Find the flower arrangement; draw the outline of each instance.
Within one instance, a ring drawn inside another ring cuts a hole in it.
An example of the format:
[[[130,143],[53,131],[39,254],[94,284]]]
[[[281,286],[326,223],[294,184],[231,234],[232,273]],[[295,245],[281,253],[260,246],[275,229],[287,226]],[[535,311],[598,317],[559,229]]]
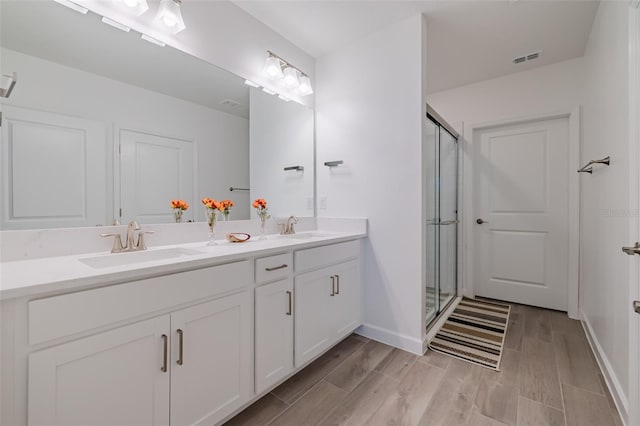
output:
[[[264,199],[261,198],[255,199],[252,204],[253,207],[256,208],[258,215],[263,222],[265,220],[271,217],[269,215],[268,212],[267,203]]]
[[[220,210],[226,222],[227,220],[228,222],[231,208],[232,206],[233,208],[234,204],[232,200],[227,199],[219,202],[220,206]]]
[[[217,200],[206,197],[202,199],[203,206],[205,206],[209,227],[212,229],[215,224],[217,217],[217,212],[221,210],[221,204]]]
[[[188,210],[189,206],[189,205],[186,201],[178,199],[179,200],[171,200],[170,205],[173,210],[174,214],[175,222],[179,224],[182,220],[182,216],[184,212],[184,211]]]
[[[268,214],[267,201],[261,198],[257,198],[259,199],[254,200],[252,204],[253,207],[256,208],[257,214],[260,219],[260,229],[261,235],[260,239],[266,239],[265,232],[265,224],[266,220],[272,217]]]

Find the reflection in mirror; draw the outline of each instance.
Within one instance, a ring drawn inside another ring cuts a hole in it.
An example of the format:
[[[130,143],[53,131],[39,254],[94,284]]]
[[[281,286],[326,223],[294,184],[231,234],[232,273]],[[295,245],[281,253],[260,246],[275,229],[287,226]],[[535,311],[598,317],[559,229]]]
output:
[[[313,110],[294,102],[285,102],[256,88],[252,88],[250,94],[250,109],[251,113],[250,132],[250,164],[251,198],[264,198],[269,204],[269,212],[276,217],[300,216],[313,216],[314,151],[307,148],[313,145],[313,133],[314,117]],[[252,216],[257,217],[254,211]]]
[[[183,199],[191,205],[181,220],[206,220],[200,198],[232,199],[234,203],[230,219],[250,218],[250,192],[230,191],[230,187],[250,188],[249,153],[249,89],[239,77],[172,48],[153,45],[143,40],[134,32],[125,33],[101,23],[99,15],[80,15],[53,2],[0,2],[0,44],[1,74],[18,73],[19,81],[9,99],[1,99],[0,160],[2,210],[0,217],[0,229],[17,229],[103,225],[118,220],[123,224],[135,218],[142,223],[172,222],[174,218],[168,202],[172,199]],[[313,155],[312,129],[308,151]],[[311,163],[308,174],[314,175]]]

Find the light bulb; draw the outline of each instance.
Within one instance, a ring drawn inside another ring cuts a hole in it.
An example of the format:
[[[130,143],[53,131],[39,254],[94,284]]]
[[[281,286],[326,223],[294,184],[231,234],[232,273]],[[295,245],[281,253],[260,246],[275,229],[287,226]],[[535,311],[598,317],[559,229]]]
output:
[[[133,14],[136,16],[140,16],[149,9],[148,5],[147,0],[112,0],[115,4],[122,6],[127,12],[125,13]]]
[[[166,14],[168,15],[163,16],[163,22],[169,27],[173,28],[176,24],[176,17],[170,14]]]
[[[264,70],[268,77],[273,79],[280,78],[284,75],[281,68],[280,60],[274,56],[270,56],[266,58]]]
[[[309,77],[305,75],[302,75],[299,79],[298,92],[303,96],[309,95],[313,93],[313,91]]]
[[[299,86],[299,82],[296,69],[293,68],[289,66],[285,68],[283,73],[284,77],[284,83],[287,88],[295,88]]]
[[[175,34],[185,29],[185,25],[181,13],[180,6],[181,0],[162,0],[155,19],[170,29]]]

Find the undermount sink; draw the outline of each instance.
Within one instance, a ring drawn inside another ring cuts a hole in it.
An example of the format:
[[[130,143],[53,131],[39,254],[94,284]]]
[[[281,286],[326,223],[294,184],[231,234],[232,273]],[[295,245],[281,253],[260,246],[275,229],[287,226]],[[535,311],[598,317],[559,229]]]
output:
[[[119,253],[98,256],[79,259],[79,261],[93,268],[99,269],[104,268],[129,265],[153,261],[172,259],[176,258],[204,254],[201,251],[181,248],[168,248],[164,249]]]
[[[329,234],[325,234],[316,232],[306,232],[302,233],[291,234],[283,235],[279,235],[278,238],[301,239],[307,239],[325,237],[329,236]]]

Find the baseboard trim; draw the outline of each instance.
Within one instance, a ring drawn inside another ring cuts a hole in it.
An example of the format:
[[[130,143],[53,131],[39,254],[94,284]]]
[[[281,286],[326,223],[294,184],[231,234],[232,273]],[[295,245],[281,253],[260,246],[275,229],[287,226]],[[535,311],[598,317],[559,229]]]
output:
[[[355,330],[355,333],[364,337],[410,352],[418,355],[422,355],[422,348],[423,344],[421,340],[380,327],[365,323],[362,326]]]
[[[614,371],[612,366],[599,342],[591,325],[587,317],[584,313],[581,314],[583,327],[589,343],[604,377],[607,386],[617,408],[623,423],[626,425],[628,424],[628,401],[623,389]]]

